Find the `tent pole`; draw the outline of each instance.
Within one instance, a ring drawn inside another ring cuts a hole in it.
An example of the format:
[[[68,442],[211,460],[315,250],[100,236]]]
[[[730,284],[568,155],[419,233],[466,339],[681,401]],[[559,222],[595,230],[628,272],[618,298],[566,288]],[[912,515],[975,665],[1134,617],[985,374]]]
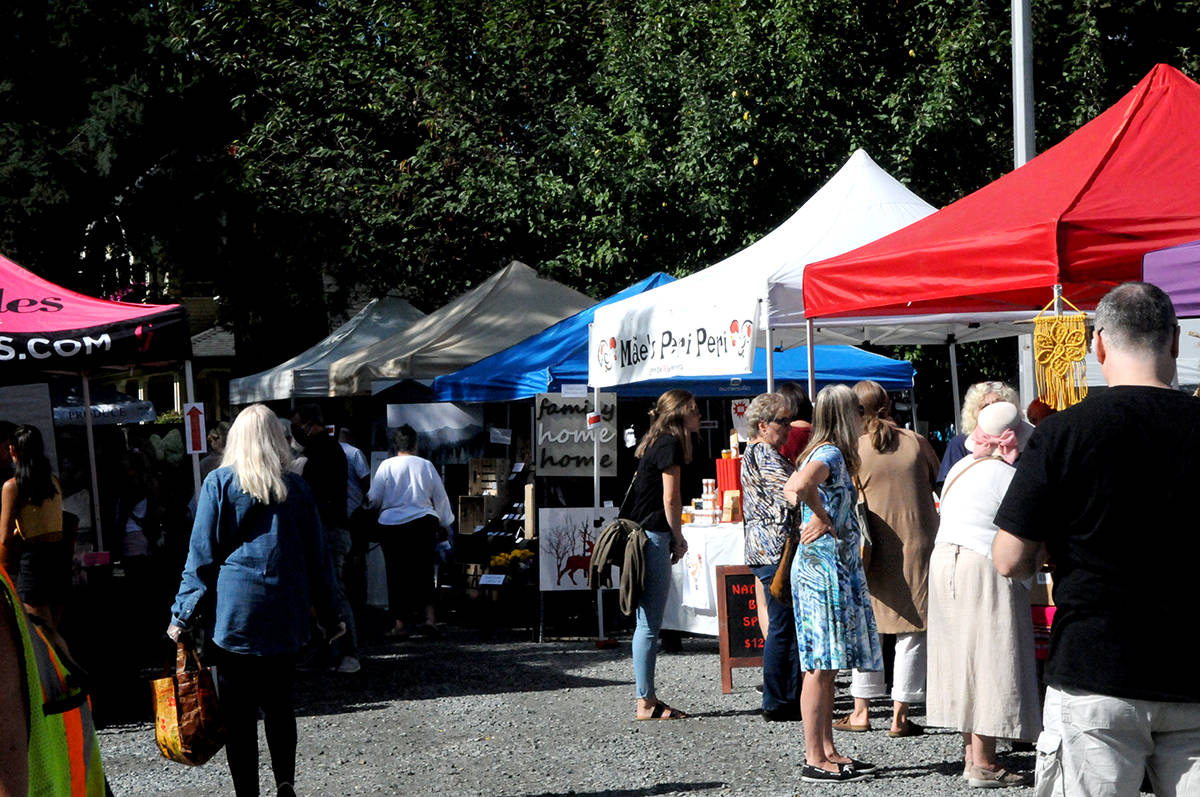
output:
[[[89,379],[86,372],[81,372],[86,437],[90,469],[92,494],[91,501],[91,518],[96,537],[96,551],[104,549],[99,497],[97,463]]]
[[[914,377],[911,393],[911,409],[913,430],[919,434],[921,434],[918,427],[917,403],[916,382]]]
[[[767,393],[774,392],[774,374],[772,330],[770,326],[770,312],[769,299],[759,299],[759,314],[764,324],[765,336],[765,352],[766,386]]]
[[[806,328],[806,335],[807,377],[809,396],[809,400],[815,402],[816,396],[815,363],[814,330],[814,324],[812,319],[806,318],[805,322]]]
[[[600,425],[596,424],[592,430],[593,444],[593,481],[594,503],[593,525],[595,530],[600,527],[600,471],[599,467],[600,449]],[[603,597],[603,589],[596,590],[598,631],[597,636],[597,643],[605,640],[605,627]],[[593,387],[593,410],[597,415],[601,412],[600,405],[600,387]]]
[[[1032,74],[1032,34],[1030,14],[1030,0],[1013,0],[1011,5],[1012,21],[1013,120],[1014,126],[1014,169],[1024,165],[1035,153],[1034,126],[1034,104]]]
[[[535,397],[530,403],[530,431],[528,452],[532,463],[530,476],[533,480],[534,489],[533,494],[534,500],[532,506],[526,501],[525,510],[527,516],[542,504],[543,496],[539,494],[537,472],[537,453],[536,415],[537,401]],[[544,595],[539,582],[539,612],[538,641],[542,642],[544,638],[544,625],[545,621],[544,602]],[[540,529],[538,530],[539,549],[541,544]]]
[[[960,431],[958,428],[961,415],[961,405],[959,377],[956,353],[956,343],[952,334],[948,339],[950,370],[954,414],[953,417],[953,424],[956,431]]]
[[[1030,15],[1030,0],[1013,0],[1011,5],[1012,23],[1012,56],[1014,169],[1024,165],[1035,153],[1034,126],[1034,104],[1032,74],[1032,35]],[[1020,399],[1024,408],[1036,397],[1036,387],[1034,375],[1033,335],[1027,334],[1018,336],[1018,386]]]
[[[189,359],[184,361],[186,399],[187,404],[195,403],[192,364],[191,360]],[[194,495],[199,499],[201,483],[200,476],[199,453],[191,454],[194,489]]]

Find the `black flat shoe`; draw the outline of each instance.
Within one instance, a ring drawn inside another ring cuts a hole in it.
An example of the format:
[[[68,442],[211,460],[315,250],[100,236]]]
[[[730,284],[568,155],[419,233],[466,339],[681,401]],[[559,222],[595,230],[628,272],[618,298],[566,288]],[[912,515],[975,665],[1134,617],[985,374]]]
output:
[[[877,769],[877,765],[851,758],[848,763],[839,763],[839,767],[844,768],[849,767],[853,767],[856,772],[863,774],[873,773]]]
[[[764,721],[771,722],[787,722],[800,721],[801,718],[799,709],[795,707],[785,705],[772,709],[765,709],[761,711]]]
[[[872,776],[855,770],[852,764],[840,765],[838,772],[831,772],[815,766],[805,764],[801,770],[801,781],[809,783],[822,783],[831,784],[844,783],[867,779]]]

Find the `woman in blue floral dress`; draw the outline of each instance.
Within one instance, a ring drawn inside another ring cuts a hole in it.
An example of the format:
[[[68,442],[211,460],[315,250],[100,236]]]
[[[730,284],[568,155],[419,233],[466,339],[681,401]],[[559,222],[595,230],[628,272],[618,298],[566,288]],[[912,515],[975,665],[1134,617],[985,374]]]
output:
[[[797,469],[784,488],[788,499],[802,504],[799,546],[792,565],[791,577],[800,666],[804,672],[801,699],[807,761],[800,778],[807,782],[845,782],[863,778],[875,767],[838,754],[833,742],[832,719],[834,679],[839,669],[883,670],[882,656],[859,550],[860,534],[855,513],[856,493],[852,478],[859,465],[857,443],[861,430],[861,406],[854,392],[845,385],[830,385],[817,394],[812,436]]]

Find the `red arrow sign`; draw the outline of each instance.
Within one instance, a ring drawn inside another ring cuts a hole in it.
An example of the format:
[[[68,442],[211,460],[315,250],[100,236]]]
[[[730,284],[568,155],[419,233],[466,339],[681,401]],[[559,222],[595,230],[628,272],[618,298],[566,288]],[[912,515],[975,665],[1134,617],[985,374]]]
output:
[[[185,428],[187,433],[187,452],[190,454],[203,453],[205,449],[204,428],[204,411],[201,405],[197,404],[185,405],[184,414],[187,421]]]

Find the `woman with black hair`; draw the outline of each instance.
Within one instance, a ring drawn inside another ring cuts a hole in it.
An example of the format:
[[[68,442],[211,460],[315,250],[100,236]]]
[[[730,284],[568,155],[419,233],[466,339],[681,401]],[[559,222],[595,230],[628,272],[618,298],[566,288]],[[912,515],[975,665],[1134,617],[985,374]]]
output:
[[[62,490],[45,454],[42,434],[36,426],[23,425],[16,428],[8,445],[15,475],[0,487],[0,563],[9,573],[17,576],[18,593],[27,611],[56,631],[71,585],[71,558],[73,541],[63,531]]]

